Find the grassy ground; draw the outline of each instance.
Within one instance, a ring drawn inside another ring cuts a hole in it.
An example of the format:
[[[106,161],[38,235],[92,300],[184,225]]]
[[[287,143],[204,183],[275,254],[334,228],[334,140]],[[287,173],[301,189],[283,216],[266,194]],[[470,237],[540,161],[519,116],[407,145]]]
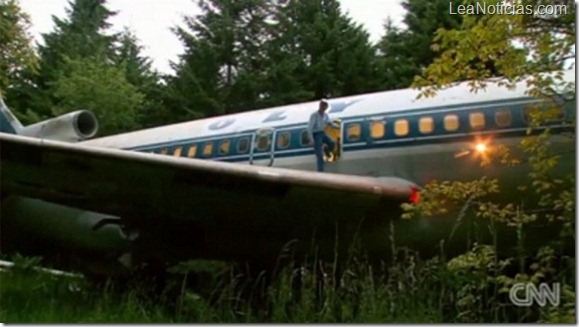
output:
[[[266,285],[259,279],[248,280],[223,264],[219,269],[209,269],[213,275],[207,277],[207,271],[200,275],[198,269],[206,267],[208,263],[197,263],[179,268],[181,272],[169,286],[170,293],[152,297],[143,283],[115,291],[108,285],[97,287],[80,278],[54,276],[26,267],[0,273],[0,321],[11,323],[194,323],[248,322],[339,323],[344,322],[405,323],[478,322],[575,322],[574,279],[563,279],[563,293],[560,306],[517,308],[510,303],[505,293],[500,291],[500,282],[505,277],[489,263],[496,262],[491,247],[479,246],[463,256],[444,263],[437,260],[422,261],[409,254],[401,261],[388,267],[375,267],[363,262],[353,262],[334,274],[330,263],[282,270],[273,282]],[[192,292],[193,279],[197,283]]]
[[[285,278],[263,292],[263,288],[251,282],[245,283],[235,278],[213,295],[213,301],[186,290],[174,299],[163,296],[154,299],[145,297],[143,288],[137,287],[118,292],[106,287],[95,287],[83,279],[57,276],[31,271],[9,271],[1,274],[0,311],[0,321],[12,323],[134,323],[217,322],[441,322],[441,317],[428,301],[415,300],[410,310],[391,311],[391,301],[384,290],[368,288],[359,290],[360,294],[354,295],[358,291],[322,288],[317,285],[315,280],[307,277],[298,289],[293,288],[289,279]],[[297,300],[292,292],[301,292],[301,297]],[[262,294],[257,294],[249,287],[254,287]]]

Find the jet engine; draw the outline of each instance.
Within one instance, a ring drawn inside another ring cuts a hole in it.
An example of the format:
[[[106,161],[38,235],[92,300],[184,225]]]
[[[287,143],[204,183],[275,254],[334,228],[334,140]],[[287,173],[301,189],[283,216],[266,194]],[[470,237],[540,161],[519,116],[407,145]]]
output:
[[[68,142],[77,142],[92,137],[97,133],[98,127],[98,121],[92,112],[85,110],[79,110],[74,112],[69,113],[28,126],[22,128],[19,134],[27,136],[47,139]]]
[[[132,242],[130,235],[126,235],[120,226],[120,218],[113,216],[63,206],[39,200],[15,196],[8,196],[2,202],[0,208],[1,219],[0,224],[0,247],[2,254],[9,255],[17,253],[27,256],[39,256],[44,258],[43,264],[65,270],[77,271],[93,276],[119,276],[128,274],[132,264],[131,246]]]

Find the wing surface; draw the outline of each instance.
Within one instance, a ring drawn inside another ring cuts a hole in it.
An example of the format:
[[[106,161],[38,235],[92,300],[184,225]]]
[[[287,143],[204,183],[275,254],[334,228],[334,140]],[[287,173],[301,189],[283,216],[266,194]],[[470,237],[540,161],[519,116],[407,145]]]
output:
[[[229,259],[251,259],[277,256],[284,245],[294,240],[303,240],[302,249],[311,245],[312,237],[318,241],[317,246],[333,252],[337,235],[349,235],[343,240],[350,240],[364,222],[368,236],[376,234],[375,226],[381,226],[390,219],[398,218],[400,204],[409,200],[414,184],[398,178],[371,178],[263,167],[159,155],[52,141],[0,133],[0,157],[1,189],[3,193],[39,199],[81,209],[119,216],[127,229],[138,231],[142,235],[142,242],[150,251],[179,258],[194,257]]]

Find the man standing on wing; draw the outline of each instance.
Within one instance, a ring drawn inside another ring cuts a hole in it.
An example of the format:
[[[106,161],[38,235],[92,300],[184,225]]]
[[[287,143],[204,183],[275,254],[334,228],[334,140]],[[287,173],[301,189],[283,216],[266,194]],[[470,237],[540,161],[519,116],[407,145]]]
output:
[[[335,144],[330,137],[326,134],[324,128],[329,125],[339,128],[335,124],[331,122],[329,117],[326,112],[330,104],[324,99],[320,101],[318,110],[311,115],[309,121],[308,130],[310,138],[310,142],[313,140],[314,149],[317,160],[317,171],[322,172],[324,169],[323,146],[325,143],[327,147],[326,151],[329,153],[333,151]]]

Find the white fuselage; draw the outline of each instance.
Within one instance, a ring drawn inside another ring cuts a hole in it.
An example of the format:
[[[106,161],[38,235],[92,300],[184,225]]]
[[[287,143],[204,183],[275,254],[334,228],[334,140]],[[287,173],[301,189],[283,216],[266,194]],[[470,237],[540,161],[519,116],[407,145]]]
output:
[[[516,146],[528,128],[527,108],[540,102],[525,95],[526,84],[522,82],[511,90],[493,84],[478,93],[471,93],[465,83],[441,91],[434,97],[417,99],[419,91],[411,89],[400,90],[353,96],[330,100],[329,118],[341,120],[339,147],[342,153],[338,161],[326,164],[326,171],[334,173],[373,176],[397,176],[423,185],[430,180],[469,179],[487,175],[524,173],[525,169],[480,167],[481,156],[490,154],[479,153],[473,148],[480,143],[485,143],[489,152],[498,144]],[[304,103],[199,120],[85,141],[83,145],[118,148],[192,158],[213,160],[314,171],[317,165],[311,144],[302,140],[311,113],[317,110],[318,102]],[[555,149],[564,148],[573,141],[564,138],[555,138]],[[566,71],[565,81],[574,80],[574,71]],[[567,128],[563,123],[556,123],[556,128]],[[574,167],[574,159],[564,167]],[[260,148],[260,137],[264,138]]]

